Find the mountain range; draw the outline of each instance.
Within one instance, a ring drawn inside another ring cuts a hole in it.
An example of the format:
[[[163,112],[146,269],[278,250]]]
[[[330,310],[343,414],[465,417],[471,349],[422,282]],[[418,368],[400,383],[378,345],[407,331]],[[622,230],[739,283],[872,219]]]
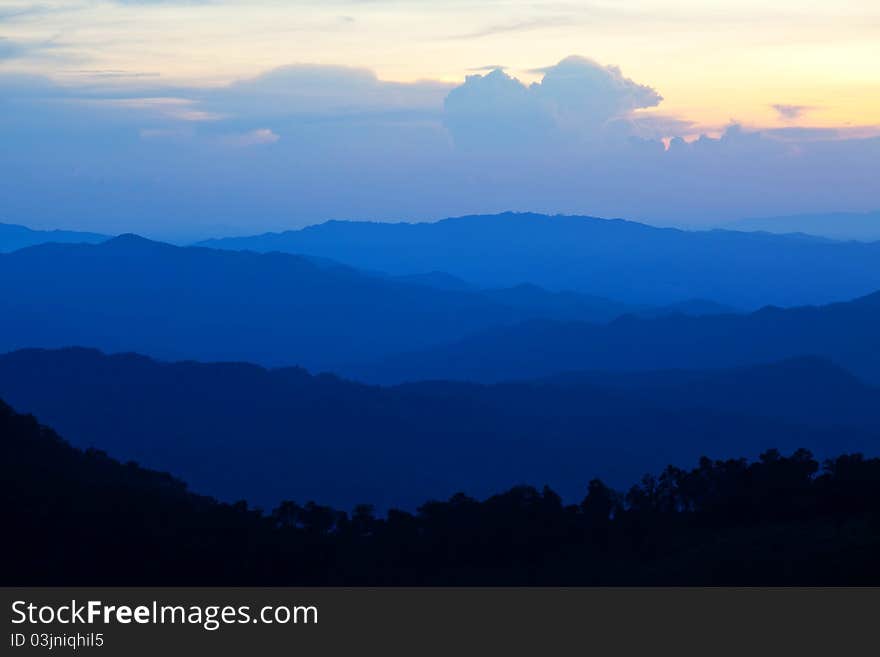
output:
[[[79,446],[94,446],[183,477],[204,493],[272,505],[280,499],[320,496],[332,504],[370,503],[403,506],[462,490],[479,496],[520,482],[551,483],[569,497],[594,473],[622,483],[671,462],[756,453],[767,447],[875,451],[880,403],[880,291],[829,303],[740,311],[766,297],[820,301],[857,290],[880,289],[880,244],[840,243],[815,237],[715,231],[692,233],[615,220],[509,214],[417,224],[332,223],[271,237],[257,250],[236,250],[249,240],[221,243],[232,248],[178,247],[128,234],[95,243],[45,243],[0,255],[0,352],[0,397],[47,420]],[[297,254],[274,251],[272,245],[303,251]]]
[[[880,211],[861,213],[823,213],[744,219],[730,223],[726,227],[732,230],[743,231],[762,231],[779,234],[792,233],[800,233],[841,240],[880,241]]]
[[[205,241],[202,246],[262,252],[278,251],[330,258],[360,268],[386,272],[393,275],[424,275],[438,270],[482,287],[509,287],[527,282],[555,291],[569,290],[635,304],[664,305],[697,298],[748,310],[767,305],[783,306],[828,303],[867,294],[880,288],[880,243],[844,243],[803,235],[779,235],[720,230],[692,231],[654,227],[629,221],[576,216],[506,213],[453,218],[431,223],[328,222],[294,231]]]
[[[806,358],[724,371],[640,373],[636,374],[570,373],[551,380],[490,385],[447,382],[426,382],[390,387],[370,386],[295,368],[269,369],[242,363],[161,362],[134,354],[107,355],[88,349],[22,350],[0,356],[0,396],[21,411],[35,414],[78,446],[98,448],[123,461],[133,460],[183,478],[197,491],[231,501],[243,498],[270,509],[281,499],[316,499],[347,509],[358,503],[407,508],[430,499],[444,499],[459,491],[479,497],[516,484],[550,485],[567,499],[580,500],[585,482],[598,475],[612,485],[624,485],[671,463],[690,463],[701,457],[755,456],[773,446],[787,451],[806,446],[820,456],[849,451],[877,454],[880,438],[880,391],[822,359]]]
[[[13,251],[27,247],[51,242],[62,243],[96,243],[108,240],[110,236],[96,233],[61,230],[35,230],[20,225],[0,223],[0,253]]]
[[[731,310],[712,302],[693,300],[667,307],[636,306],[578,293],[548,291],[530,284],[489,291],[450,283],[451,277],[438,276],[402,278],[357,270],[328,260],[280,253],[262,254],[170,245],[126,234],[98,244],[45,244],[0,255],[0,350],[28,347],[92,346],[113,351],[135,351],[168,359],[241,360],[270,365],[300,365],[319,370],[332,370],[386,356],[448,343],[475,333],[535,318],[606,322],[626,312],[653,316],[684,312],[702,314]]]
[[[487,331],[447,345],[387,358],[344,372],[365,380],[387,382],[423,379],[449,379],[487,382],[545,377],[567,370],[630,371],[677,368],[690,369],[729,368],[806,355],[821,356],[873,383],[880,383],[880,291],[848,302],[791,308],[767,307],[749,314],[726,314],[697,317],[671,315],[649,319],[626,315],[606,324],[536,320]]]

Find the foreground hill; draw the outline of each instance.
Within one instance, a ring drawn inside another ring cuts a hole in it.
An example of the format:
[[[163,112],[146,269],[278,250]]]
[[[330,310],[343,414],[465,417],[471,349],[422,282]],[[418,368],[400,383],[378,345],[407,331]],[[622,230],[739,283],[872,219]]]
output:
[[[368,506],[358,506],[351,514],[314,503],[283,502],[269,516],[249,510],[245,504],[225,505],[188,492],[183,483],[169,475],[121,463],[98,451],[78,451],[30,416],[18,415],[0,400],[0,518],[7,536],[0,576],[5,585],[242,585],[591,584],[666,585],[877,584],[880,580],[876,556],[879,547],[880,461],[855,455],[840,456],[820,467],[809,452],[798,450],[788,458],[770,449],[757,461],[701,459],[696,469],[668,468],[622,494],[595,480],[583,485],[580,504],[565,504],[551,488],[516,487],[481,501],[459,494],[444,502],[426,502],[414,513],[394,511],[377,518]]]
[[[813,358],[734,372],[702,373],[694,385],[681,373],[655,374],[652,384],[623,386],[612,376],[606,381],[485,385],[431,382],[386,388],[352,383],[329,375],[313,376],[300,369],[269,370],[246,364],[163,363],[132,354],[107,356],[90,349],[27,350],[0,356],[0,397],[48,421],[78,446],[100,448],[121,459],[172,472],[203,492],[228,500],[243,498],[270,508],[284,498],[313,499],[347,507],[359,502],[410,508],[426,499],[446,497],[457,491],[483,496],[519,483],[551,484],[568,500],[582,494],[583,481],[599,475],[620,486],[669,463],[693,461],[704,453],[718,459],[740,454],[755,455],[774,445],[787,450],[804,446],[823,456],[839,450],[875,454],[880,446],[880,393],[831,365]]]
[[[13,251],[30,246],[47,243],[98,243],[110,239],[110,236],[95,233],[59,230],[34,230],[20,225],[0,223],[0,253]]]
[[[216,248],[282,251],[332,258],[356,266],[402,275],[442,271],[486,287],[506,287],[526,282],[556,290],[569,289],[631,303],[661,305],[699,297],[735,307],[754,308],[769,304],[792,305],[824,303],[864,295],[880,288],[880,244],[837,243],[803,237],[727,231],[687,231],[654,227],[627,221],[585,217],[506,213],[498,215],[460,217],[432,223],[329,222],[299,230],[248,237],[219,239],[203,243]]]
[[[673,315],[651,319],[626,316],[604,325],[575,322],[532,321],[472,336],[455,343],[392,358],[349,370],[345,373],[370,381],[391,382],[429,378],[480,381],[484,382],[545,377],[565,370],[597,370],[626,371],[679,368],[688,369],[729,368],[812,354],[829,359],[871,382],[880,384],[880,292],[851,301],[816,307],[782,308],[768,307],[750,314],[691,317]]]

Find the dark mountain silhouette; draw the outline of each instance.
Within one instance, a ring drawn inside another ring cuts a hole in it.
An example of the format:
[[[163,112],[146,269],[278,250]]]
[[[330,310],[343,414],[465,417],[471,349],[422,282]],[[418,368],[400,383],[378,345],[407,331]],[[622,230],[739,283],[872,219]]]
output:
[[[757,461],[701,459],[692,470],[670,466],[656,476],[646,476],[624,494],[595,479],[583,484],[578,503],[566,504],[553,489],[518,486],[481,501],[458,493],[445,502],[427,501],[414,513],[393,510],[381,518],[367,505],[356,506],[350,513],[312,502],[283,501],[269,515],[251,510],[243,503],[229,505],[187,492],[185,484],[169,475],[115,460],[100,451],[76,449],[30,416],[19,415],[0,400],[0,518],[7,536],[0,576],[6,585],[245,585],[588,584],[865,585],[880,582],[876,554],[880,544],[880,460],[850,453],[819,464],[810,452],[799,449],[788,457],[769,449]]]
[[[270,365],[302,365],[323,370],[451,341],[479,331],[537,317],[605,322],[625,311],[663,313],[664,309],[630,308],[612,301],[573,294],[553,293],[527,285],[507,290],[442,289],[416,281],[403,282],[322,259],[277,253],[264,254],[178,247],[125,234],[98,245],[47,244],[0,256],[0,349],[85,345],[117,351],[137,351],[159,357],[210,360],[245,360]]]
[[[786,450],[804,446],[823,456],[842,449],[875,454],[880,437],[878,392],[826,363],[811,359],[734,372],[701,373],[656,375],[662,383],[629,387],[602,381],[489,385],[429,382],[386,388],[356,384],[328,375],[313,376],[297,368],[270,370],[247,364],[162,363],[132,354],[106,356],[91,349],[25,350],[0,356],[0,397],[54,425],[77,446],[103,448],[113,456],[172,472],[200,491],[229,500],[243,498],[269,507],[286,498],[314,498],[345,507],[361,502],[410,508],[424,499],[445,497],[457,491],[480,496],[520,483],[551,483],[568,499],[578,495],[584,480],[600,475],[616,486],[672,462],[692,461],[704,453],[717,459],[740,454],[756,455],[774,444]]]
[[[300,230],[205,242],[212,247],[287,252],[328,257],[356,266],[400,275],[442,271],[483,287],[509,287],[525,282],[556,290],[570,290],[636,304],[664,305],[698,297],[735,307],[753,309],[770,303],[783,306],[834,302],[880,290],[880,244],[838,243],[788,236],[728,231],[689,231],[653,227],[633,222],[585,217],[506,213],[498,215],[461,217],[432,223],[329,222]]]
[[[0,253],[13,251],[30,246],[47,243],[98,243],[110,239],[110,236],[95,233],[59,230],[34,230],[20,225],[0,223]]]
[[[624,316],[604,325],[575,322],[532,321],[472,336],[453,344],[394,357],[375,364],[347,370],[350,375],[372,381],[391,382],[429,378],[480,381],[484,382],[545,377],[565,370],[595,370],[626,371],[679,368],[686,369],[728,368],[813,354],[830,360],[871,382],[880,384],[880,292],[848,302],[816,307],[782,308],[768,307],[750,314],[694,317],[673,315],[651,319]]]
[[[823,237],[836,240],[880,241],[880,211],[861,213],[821,213],[759,218],[742,219],[728,224],[730,230],[763,231],[777,234],[800,233]]]
[[[131,462],[124,464],[97,450],[78,450],[30,416],[17,414],[0,400],[0,487],[3,503],[0,515],[7,530],[0,570],[4,584],[118,584],[196,581],[207,584],[236,583],[247,570],[254,579],[260,573],[253,565],[274,557],[267,541],[268,523],[241,505],[229,506],[189,492],[185,484],[166,473],[146,470]],[[234,560],[241,570],[229,567]],[[282,563],[276,552],[274,562]]]

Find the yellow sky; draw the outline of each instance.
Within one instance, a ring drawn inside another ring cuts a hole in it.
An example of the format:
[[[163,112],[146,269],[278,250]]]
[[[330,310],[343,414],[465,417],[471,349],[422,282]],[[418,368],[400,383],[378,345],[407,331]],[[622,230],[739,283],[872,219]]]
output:
[[[552,64],[573,53],[621,67],[625,75],[657,89],[666,99],[656,111],[686,119],[708,128],[736,120],[748,125],[873,126],[880,124],[880,1],[852,0],[837,3],[784,0],[640,0],[592,2],[554,2],[427,0],[329,0],[319,3],[298,0],[113,2],[71,0],[39,3],[1,0],[0,11],[0,71],[37,73],[72,82],[96,78],[125,85],[149,80],[186,84],[216,84],[254,75],[284,64],[313,63],[366,67],[391,80],[438,79],[457,83],[475,67],[500,64],[525,81],[541,77],[530,69]],[[799,115],[784,119],[772,105],[802,106]]]

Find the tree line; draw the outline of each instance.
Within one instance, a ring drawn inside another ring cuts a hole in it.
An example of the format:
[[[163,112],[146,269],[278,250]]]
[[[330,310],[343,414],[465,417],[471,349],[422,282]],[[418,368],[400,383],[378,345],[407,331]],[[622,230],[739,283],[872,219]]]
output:
[[[428,501],[413,512],[395,509],[379,515],[366,503],[346,512],[314,502],[284,501],[268,513],[241,503],[227,504],[189,492],[184,483],[167,474],[116,461],[101,451],[76,449],[31,416],[19,415],[0,401],[0,445],[7,555],[2,566],[5,584],[213,584],[392,585],[445,584],[556,585],[623,584],[880,584],[880,571],[875,558],[880,541],[880,459],[849,453],[819,463],[809,451],[766,451],[757,459],[701,460],[691,469],[669,466],[657,475],[647,475],[627,491],[616,491],[597,479],[587,482],[580,502],[568,503],[549,487],[518,486],[480,501],[461,493],[443,501]]]

